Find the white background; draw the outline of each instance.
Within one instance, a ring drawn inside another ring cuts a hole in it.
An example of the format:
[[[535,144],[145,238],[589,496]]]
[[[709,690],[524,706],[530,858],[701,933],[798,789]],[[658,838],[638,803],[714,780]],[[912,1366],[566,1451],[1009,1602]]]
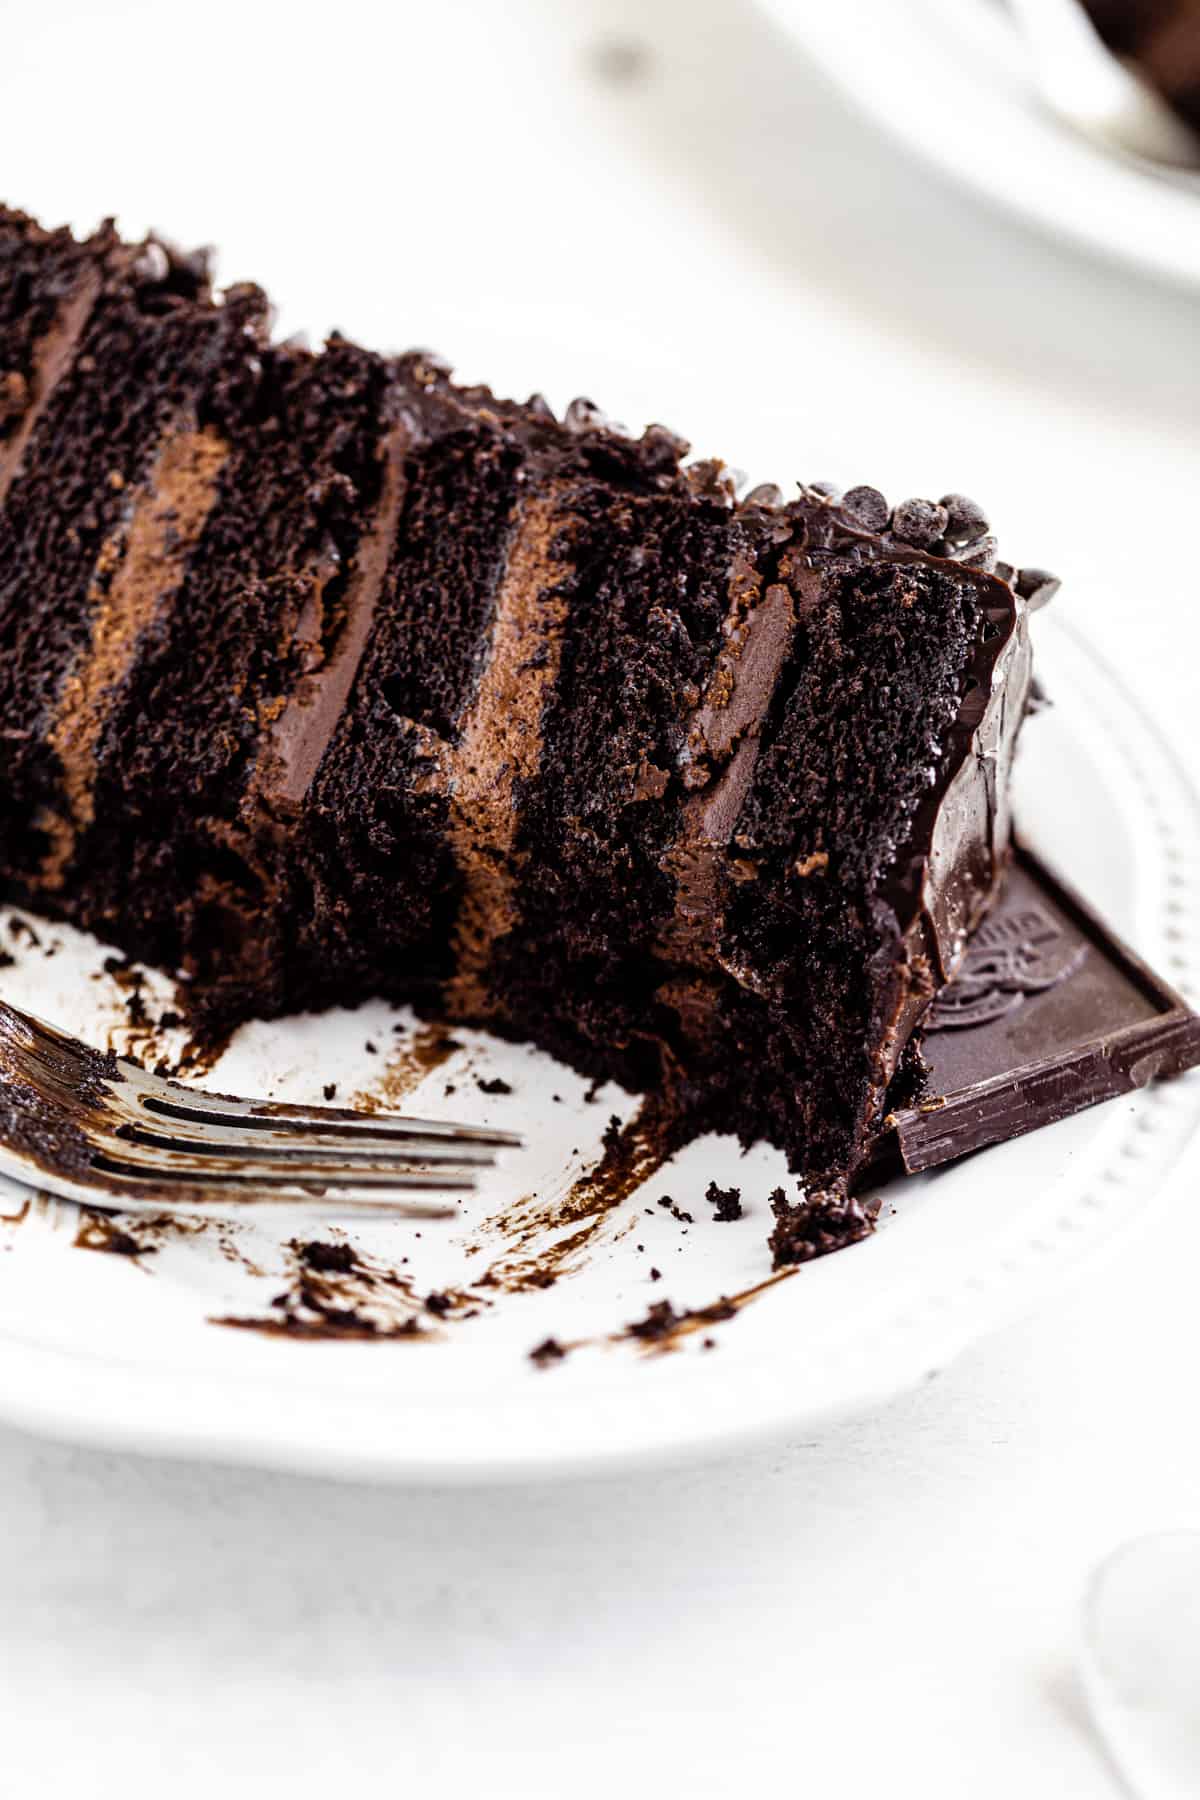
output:
[[[1163,1222],[1044,1316],[1011,1329],[887,1412],[735,1463],[551,1490],[408,1494],[74,1451],[0,1434],[0,1794],[123,1796],[403,1791],[518,1794],[806,1792],[821,1796],[1111,1796],[1116,1790],[1083,1721],[1073,1667],[1078,1598],[1089,1565],[1125,1533],[1200,1519],[1195,1393],[1200,1170],[1191,1165]],[[341,328],[384,346],[430,341],[499,385],[536,380],[540,344],[556,404],[601,372],[620,389],[618,344],[660,364],[669,422],[738,460],[740,432],[766,408],[791,464],[753,474],[878,482],[895,497],[959,487],[986,500],[1010,555],[1063,573],[1063,596],[1195,766],[1200,614],[1193,545],[1200,492],[1200,305],[1034,239],[924,175],[858,123],[787,45],[733,0],[444,0],[425,6],[116,5],[5,9],[0,81],[0,161],[11,202],[85,226],[112,209],[129,232],[159,224],[185,241],[219,241],[225,278],[257,277],[283,300],[282,328]]]

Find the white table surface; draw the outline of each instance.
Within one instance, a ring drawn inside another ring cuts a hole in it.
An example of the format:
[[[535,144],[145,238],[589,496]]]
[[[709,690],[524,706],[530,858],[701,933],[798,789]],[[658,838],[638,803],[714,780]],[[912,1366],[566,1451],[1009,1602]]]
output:
[[[107,1796],[375,1792],[559,1794],[771,1792],[990,1800],[1025,1794],[1106,1800],[1117,1791],[1084,1723],[1073,1667],[1078,1598],[1089,1565],[1123,1535],[1200,1515],[1199,1359],[1200,1165],[1176,1181],[1167,1244],[1147,1233],[1042,1315],[983,1345],[919,1394],[814,1438],[701,1469],[532,1491],[409,1494],[79,1451],[0,1431],[0,1794]],[[526,334],[579,338],[581,375],[592,367],[597,321],[663,359],[664,389],[704,391],[703,413],[736,461],[738,422],[768,386],[794,413],[795,465],[754,473],[877,481],[894,496],[958,487],[983,497],[1019,559],[1053,565],[1069,583],[1058,603],[1092,630],[1195,764],[1200,608],[1190,539],[1200,506],[1200,303],[1071,256],[937,184],[863,129],[792,51],[733,0],[440,0],[436,6],[335,6],[106,4],[14,10],[0,68],[0,157],[12,202],[85,225],[105,211],[223,246],[222,271],[292,297],[283,324],[343,328],[379,342],[435,342],[470,360],[475,318],[490,313]]]

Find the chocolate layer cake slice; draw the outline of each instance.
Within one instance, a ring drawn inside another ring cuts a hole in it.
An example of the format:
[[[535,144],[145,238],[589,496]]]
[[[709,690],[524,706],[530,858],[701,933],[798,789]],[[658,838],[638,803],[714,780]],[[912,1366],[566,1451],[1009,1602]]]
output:
[[[982,513],[960,497],[890,507],[874,489],[757,489],[741,499],[719,463],[686,464],[687,445],[657,425],[633,440],[579,400],[560,422],[540,399],[521,406],[457,384],[431,356],[379,357],[335,337],[322,352],[271,342],[258,289],[213,297],[203,267],[154,243],[128,248],[107,228],[85,244],[0,214],[0,684],[7,756],[0,796],[0,870],[6,892],[181,973],[194,1010],[224,1024],[379,994],[537,1042],[595,1076],[668,1091],[688,1118],[779,1144],[806,1177],[846,1182],[864,1160],[902,1054],[994,895],[1008,855],[1010,766],[1031,683],[1027,612],[1050,584],[999,564]]]

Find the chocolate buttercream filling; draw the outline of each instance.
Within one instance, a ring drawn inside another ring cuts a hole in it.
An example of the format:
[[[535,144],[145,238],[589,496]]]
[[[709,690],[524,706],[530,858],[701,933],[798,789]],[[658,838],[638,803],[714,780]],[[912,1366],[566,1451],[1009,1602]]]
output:
[[[43,820],[52,841],[40,873],[40,885],[51,890],[60,887],[79,836],[93,822],[97,748],[107,714],[107,702],[130,673],[144,629],[181,587],[189,560],[216,500],[220,474],[229,453],[227,444],[214,430],[179,430],[165,440],[123,526],[106,541],[99,555],[88,599],[93,616],[90,647],[62,687],[57,718],[48,739],[60,759],[68,815]]]
[[[495,944],[517,924],[516,885],[521,858],[514,845],[518,823],[516,787],[535,778],[542,760],[542,712],[558,678],[568,606],[564,585],[570,569],[554,552],[563,530],[563,496],[554,487],[522,503],[497,593],[488,658],[455,746],[445,746],[438,760],[449,803],[449,836],[464,888],[454,935],[457,968],[446,993],[451,1015],[484,1017],[498,1010],[486,980]]]
[[[62,303],[54,323],[36,345],[24,411],[12,433],[0,446],[0,506],[4,501],[19,473],[26,448],[59,383],[68,371],[102,287],[100,271],[89,269]]]
[[[729,881],[738,875],[726,853],[753,778],[768,706],[791,648],[795,623],[794,599],[788,587],[777,583],[763,589],[763,578],[746,556],[735,558],[729,589],[729,610],[722,629],[725,641],[702,699],[689,720],[684,785],[693,789],[684,806],[680,831],[659,866],[675,880],[675,907],[656,944],[657,953],[667,961],[708,969],[716,958]]]
[[[369,529],[361,538],[345,594],[343,623],[332,652],[326,655],[321,646],[321,600],[332,570],[324,565],[314,569],[312,598],[297,626],[297,640],[310,664],[267,725],[246,801],[261,803],[268,813],[293,813],[303,802],[339,723],[359,669],[386,580],[389,562],[408,486],[405,462],[418,437],[418,425],[404,413],[389,430],[382,447],[383,475],[380,493]]]

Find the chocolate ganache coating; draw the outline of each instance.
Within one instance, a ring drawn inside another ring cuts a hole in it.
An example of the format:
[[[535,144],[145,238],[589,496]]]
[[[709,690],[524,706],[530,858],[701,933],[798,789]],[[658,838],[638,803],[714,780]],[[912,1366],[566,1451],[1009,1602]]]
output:
[[[871,1023],[874,1044],[871,1119],[877,1121],[902,1051],[938,988],[951,980],[963,959],[970,934],[996,896],[1009,858],[1011,838],[1011,771],[1019,731],[1027,712],[1032,680],[1032,654],[1021,578],[997,558],[984,510],[962,495],[950,495],[937,504],[909,501],[897,507],[874,541],[889,554],[970,571],[983,619],[962,685],[960,703],[942,752],[941,766],[913,815],[907,839],[900,845],[878,891],[878,903],[891,914],[903,948]],[[848,549],[861,541],[861,531],[834,501],[818,502],[808,514],[812,534],[827,533],[833,544]],[[1046,575],[1036,590],[1047,599],[1058,583]]]

